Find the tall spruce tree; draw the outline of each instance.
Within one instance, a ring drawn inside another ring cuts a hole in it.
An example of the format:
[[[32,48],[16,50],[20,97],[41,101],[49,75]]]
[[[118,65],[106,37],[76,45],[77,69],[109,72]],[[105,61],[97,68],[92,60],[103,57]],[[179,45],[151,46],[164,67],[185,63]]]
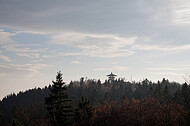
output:
[[[71,100],[68,99],[68,95],[65,93],[66,89],[65,82],[63,82],[62,75],[63,75],[59,70],[58,74],[57,72],[56,81],[52,81],[53,83],[52,87],[50,88],[51,94],[50,92],[49,97],[46,97],[45,100],[46,107],[50,117],[51,123],[54,126],[62,126],[67,125],[67,126],[72,124],[73,116],[73,110],[71,104]]]

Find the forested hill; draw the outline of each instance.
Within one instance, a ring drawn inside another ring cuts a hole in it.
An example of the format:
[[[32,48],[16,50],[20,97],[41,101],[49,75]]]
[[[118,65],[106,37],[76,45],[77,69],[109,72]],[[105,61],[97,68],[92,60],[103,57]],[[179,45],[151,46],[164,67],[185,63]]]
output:
[[[3,116],[6,120],[11,118],[11,117],[13,114],[13,109],[20,105],[29,105],[40,104],[44,103],[44,97],[48,96],[49,90],[46,86],[45,88],[36,88],[28,90],[24,92],[20,92],[16,95],[17,94],[11,93],[9,96],[8,94],[5,98],[4,97],[0,103],[0,108],[3,114]]]
[[[117,79],[111,82],[106,80],[103,84],[100,80],[90,79],[84,80],[84,78],[81,78],[80,81],[71,81],[67,88],[66,92],[72,101],[74,105],[77,105],[80,100],[82,96],[87,97],[92,105],[95,106],[103,105],[105,102],[110,103],[113,101],[121,102],[125,99],[129,99],[133,98],[137,100],[140,100],[146,97],[147,98],[154,97],[152,98],[163,99],[166,101],[172,100],[174,102],[180,104],[186,108],[190,107],[190,86],[185,83],[181,84],[174,82],[169,82],[169,80],[165,79],[156,83],[154,83],[146,79],[141,82],[129,82],[122,79]],[[50,92],[51,85],[47,86],[49,87],[31,89],[24,92],[20,92],[17,94],[11,94],[5,97],[0,103],[0,109],[2,112],[2,123],[10,122],[14,118],[23,120],[24,119],[28,120],[28,124],[30,121],[33,123],[38,120],[35,118],[43,119],[44,115],[45,117],[46,110],[44,106],[44,98],[47,97]],[[34,112],[36,114],[30,114]]]

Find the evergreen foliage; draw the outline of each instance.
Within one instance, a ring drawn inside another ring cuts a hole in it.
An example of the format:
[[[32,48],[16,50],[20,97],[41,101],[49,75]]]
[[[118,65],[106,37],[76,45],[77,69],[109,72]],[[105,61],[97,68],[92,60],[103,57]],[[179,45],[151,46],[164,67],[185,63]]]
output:
[[[51,92],[48,97],[45,98],[45,102],[47,110],[50,116],[50,120],[51,120],[53,126],[55,126],[70,125],[72,123],[73,115],[73,110],[71,104],[71,100],[68,99],[68,96],[65,91],[66,91],[65,81],[64,83],[62,77],[63,74],[59,71],[57,74],[56,79],[56,81],[52,81],[53,83],[52,87],[50,89]]]
[[[47,126],[48,122],[47,123],[47,119],[44,118],[46,113],[46,111],[44,105],[45,104],[37,104],[31,105],[22,104],[18,105],[13,108],[12,117],[13,119],[22,124],[25,126],[38,125],[42,125]]]
[[[82,98],[80,102],[79,101],[79,105],[78,107],[75,111],[75,117],[76,125],[81,126],[79,125],[84,126],[86,123],[86,125],[90,123],[90,121],[93,116],[94,112],[93,108],[90,104],[90,100],[88,98],[84,98],[82,95]]]

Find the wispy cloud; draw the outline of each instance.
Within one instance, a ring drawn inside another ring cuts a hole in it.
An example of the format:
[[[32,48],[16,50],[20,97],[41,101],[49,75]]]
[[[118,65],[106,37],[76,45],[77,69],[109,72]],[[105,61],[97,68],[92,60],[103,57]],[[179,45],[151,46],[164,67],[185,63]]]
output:
[[[40,55],[42,54],[38,53],[16,53],[16,55],[25,57],[34,58],[40,58]]]
[[[86,55],[92,57],[113,57],[128,56],[133,54],[134,52],[127,49],[127,46],[134,44],[137,37],[132,37],[124,38],[114,35],[102,34],[104,35],[98,34],[90,34],[71,32],[67,32],[69,33],[59,33],[58,35],[54,35],[51,37],[52,39],[51,43],[56,44],[63,44],[75,47],[82,49],[82,52],[74,53],[65,53],[61,54],[64,56],[71,55]]]
[[[17,76],[22,77],[32,77],[38,74],[40,74],[40,70],[51,66],[46,64],[34,63],[36,64],[0,64],[0,72],[4,73],[8,75],[13,75],[19,77]]]
[[[8,57],[4,55],[0,55],[0,59],[7,62],[11,62],[11,59]]]
[[[109,67],[105,68],[107,67],[100,68],[96,68],[92,71],[125,71],[129,69],[128,67],[122,66],[111,66],[113,67]]]
[[[185,71],[190,70],[190,65],[188,64],[164,64],[166,65],[155,64],[157,67],[144,68],[147,70],[154,71],[166,71],[164,72],[169,71]]]
[[[17,35],[15,33],[5,32],[4,29],[0,29],[0,44],[14,43],[14,41],[10,38],[15,35]]]
[[[190,24],[190,1],[186,0],[179,0],[181,1],[177,1],[175,5],[174,3],[173,12],[173,23],[176,24]]]
[[[159,75],[163,75],[164,76],[168,75],[173,76],[181,76],[182,77],[186,74],[182,74],[173,72],[150,72],[150,74]]]
[[[5,29],[0,29],[0,46],[1,50],[0,53],[7,52],[14,52],[16,55],[24,57],[35,58],[45,57],[47,56],[41,54],[47,51],[47,48],[42,48],[44,47],[39,45],[41,44],[31,44],[33,43],[27,44],[19,44],[19,41],[15,41],[12,37],[12,36],[16,36],[22,33],[27,33],[36,34],[40,35],[38,34],[43,34],[42,32],[28,31],[18,31],[20,30],[16,31],[16,30],[13,32],[3,30]],[[11,61],[9,57],[2,55],[0,55],[0,59],[5,60],[3,61],[9,62]],[[34,49],[37,47],[39,47],[38,49]],[[26,39],[25,41],[27,41]]]
[[[7,51],[15,52],[19,53],[20,52],[31,52],[29,53],[43,52],[47,50],[46,48],[36,49],[32,49],[29,47],[34,47],[37,45],[31,45],[17,44],[11,44],[7,45],[4,45],[1,47]]]
[[[167,45],[163,46],[157,45],[136,45],[132,46],[132,48],[130,49],[135,50],[153,50],[168,51],[183,50],[189,50],[190,48],[190,44],[186,44],[188,45],[182,45],[178,46],[180,45],[176,46],[171,46]]]
[[[43,48],[43,46],[30,44],[24,45],[26,44],[19,44],[13,43],[15,44],[10,44],[2,45],[1,48],[5,50],[4,51],[10,52],[14,52],[17,56],[23,57],[34,58],[38,59],[41,58],[49,58],[57,55],[53,54],[52,53],[51,55],[52,51],[46,51],[48,50],[47,48]],[[37,48],[39,49],[34,49]]]
[[[75,64],[80,64],[82,62],[78,61],[73,61],[70,63]]]
[[[67,52],[65,53],[61,52],[54,54],[50,54],[47,48],[42,48],[44,47],[39,45],[33,44],[26,44],[28,45],[22,44],[16,43],[16,42],[4,45],[0,47],[6,51],[12,52],[15,52],[16,55],[25,57],[34,58],[43,58],[55,56],[70,56],[85,55],[91,57],[96,57],[109,58],[116,57],[129,56],[135,53],[135,52],[130,50],[129,48],[134,44],[137,38],[137,36],[129,37],[121,37],[116,35],[106,34],[92,34],[77,32],[60,32],[52,33],[40,32],[39,34],[50,36],[51,39],[50,43],[45,43],[47,44],[66,45],[78,48],[83,50],[80,52]],[[25,33],[24,31],[17,31],[16,34]],[[32,34],[38,34],[38,32],[31,31]],[[52,48],[51,52],[56,52],[56,50]],[[46,52],[46,56],[41,54]],[[30,31],[26,31],[26,33],[30,33]],[[34,49],[35,47],[39,47],[38,49]],[[10,37],[9,39],[13,41]]]
[[[159,68],[146,68],[147,70],[158,71],[177,71],[190,70],[190,68],[181,68],[173,67],[163,68],[157,67]]]

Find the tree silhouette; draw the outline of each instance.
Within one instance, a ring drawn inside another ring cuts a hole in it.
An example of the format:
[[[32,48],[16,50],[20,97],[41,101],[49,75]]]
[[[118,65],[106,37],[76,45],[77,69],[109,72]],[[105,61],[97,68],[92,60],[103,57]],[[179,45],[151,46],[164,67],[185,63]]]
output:
[[[182,85],[182,94],[184,98],[184,102],[187,108],[190,109],[190,88],[188,84],[186,83]]]
[[[188,83],[180,84],[176,82],[170,82],[166,79],[156,82],[152,82],[147,79],[137,82],[131,82],[120,79],[115,80],[110,84],[106,79],[104,83],[99,81],[101,80],[91,79],[72,80],[66,88],[62,78],[62,75],[59,71],[52,85],[47,86],[44,88],[36,88],[22,91],[17,94],[12,93],[4,98],[0,102],[0,108],[3,114],[2,121],[2,126],[11,125],[11,120],[16,119],[12,124],[16,124],[42,126],[46,126],[53,125],[57,126],[62,125],[72,125],[76,126],[83,125],[104,125],[104,123],[110,125],[155,125],[159,125],[159,122],[164,123],[168,125],[176,123],[176,125],[180,124],[182,125],[189,124],[190,106],[190,87]],[[93,115],[91,119],[87,116],[88,100],[84,99],[87,97],[89,98],[93,109]],[[71,100],[68,99],[72,99],[72,104],[78,107],[78,116],[76,116],[77,111],[75,111],[75,119],[72,114]],[[122,100],[128,99],[125,104]],[[45,103],[44,105],[44,98],[47,97]],[[76,123],[71,123],[74,119]],[[79,107],[79,102],[80,100],[81,107]],[[81,96],[85,97],[81,100]],[[147,98],[147,101],[142,99]]]
[[[91,107],[90,102],[88,98],[84,98],[82,95],[82,99],[80,103],[79,101],[79,108],[76,109],[75,114],[75,120],[78,126],[79,124],[79,126],[82,125],[80,126],[86,125],[91,122],[90,121],[90,120],[93,116],[94,111],[92,105]]]
[[[73,110],[71,104],[71,100],[68,99],[68,95],[65,93],[66,89],[65,82],[63,82],[62,75],[63,75],[59,70],[58,74],[57,72],[56,81],[52,81],[53,83],[52,87],[50,89],[51,92],[48,97],[45,98],[45,102],[47,110],[50,116],[50,120],[51,120],[53,126],[70,125],[72,123],[73,117]]]

